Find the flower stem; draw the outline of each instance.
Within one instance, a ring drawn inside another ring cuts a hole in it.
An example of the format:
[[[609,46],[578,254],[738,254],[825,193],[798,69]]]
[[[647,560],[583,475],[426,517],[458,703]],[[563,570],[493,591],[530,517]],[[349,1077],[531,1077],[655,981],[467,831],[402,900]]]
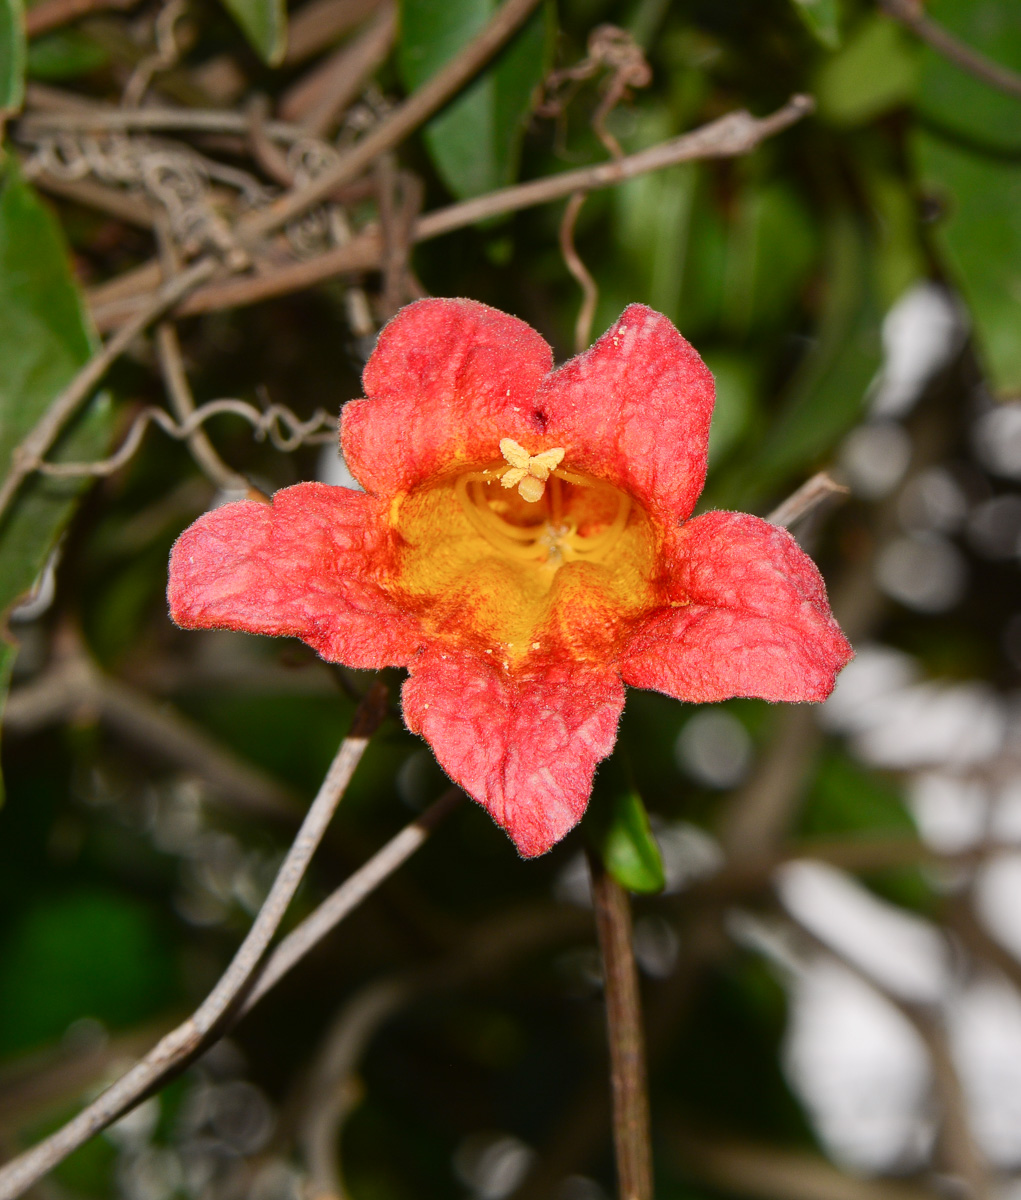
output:
[[[603,964],[606,1009],[611,1066],[614,1138],[620,1200],[653,1200],[650,1124],[643,1030],[637,972],[632,947],[632,924],[628,893],[606,870],[597,854],[589,851],[594,909]]]

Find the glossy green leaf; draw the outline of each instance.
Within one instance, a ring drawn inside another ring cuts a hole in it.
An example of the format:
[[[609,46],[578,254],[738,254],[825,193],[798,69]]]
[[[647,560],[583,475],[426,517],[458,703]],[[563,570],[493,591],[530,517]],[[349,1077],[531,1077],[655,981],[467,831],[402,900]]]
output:
[[[830,49],[836,49],[840,44],[840,13],[837,0],[792,0],[795,10],[813,36],[823,45]]]
[[[22,0],[0,0],[0,114],[17,112],[23,103],[26,50]]]
[[[614,798],[608,826],[603,836],[600,848],[606,869],[624,887],[633,892],[652,893],[661,891],[665,885],[665,873],[660,851],[651,829],[648,815],[640,795],[633,788],[621,792]]]
[[[53,216],[18,173],[9,157],[0,185],[0,475],[7,471],[14,451],[51,402],[90,356],[93,344],[80,294],[72,276],[66,246]],[[0,530],[0,614],[6,615],[38,578],[72,513],[86,481],[33,477],[24,484]],[[102,453],[109,440],[112,417],[108,398],[99,396],[62,439],[54,456],[77,459]],[[0,673],[9,672],[14,655],[9,640],[0,660]]]
[[[1021,293],[1021,101],[979,81],[932,51],[925,50],[918,107],[925,122],[913,135],[913,148],[923,188],[941,205],[942,215],[933,226],[933,237],[969,307],[981,356],[994,389],[1014,395],[1021,389],[1021,341],[1018,316]],[[931,15],[961,39],[1004,66],[1021,73],[1021,10],[1000,0],[941,0],[930,7]]]
[[[826,61],[818,72],[813,89],[817,99],[819,116],[836,124],[855,125],[872,120],[890,110],[909,102],[913,98],[917,85],[919,48],[911,35],[889,18],[873,13],[859,22],[839,53]]]
[[[533,103],[533,95],[545,76],[552,48],[551,26],[546,9],[540,7],[482,75],[425,127],[424,139],[436,169],[452,193],[460,197],[474,196],[510,183],[516,175],[521,140]],[[398,62],[403,82],[409,90],[421,86],[483,28],[497,8],[496,0],[449,0],[441,5],[432,0],[402,0]]]
[[[285,54],[287,41],[287,14],[285,0],[223,0],[224,5],[234,18],[252,47],[265,62],[271,65],[279,64]]]
[[[881,362],[881,316],[870,259],[871,244],[863,228],[847,213],[833,219],[827,233],[826,290],[817,338],[793,379],[786,398],[756,454],[741,469],[711,483],[703,496],[701,507],[735,507],[756,510],[779,484],[819,465],[845,431],[863,414],[870,384]]]

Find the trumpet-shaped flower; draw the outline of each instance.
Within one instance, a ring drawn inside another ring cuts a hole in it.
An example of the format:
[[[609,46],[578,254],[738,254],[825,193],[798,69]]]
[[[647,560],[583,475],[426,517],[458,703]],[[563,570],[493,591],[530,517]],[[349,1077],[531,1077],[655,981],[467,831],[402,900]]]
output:
[[[278,491],[271,505],[245,500],[208,512],[180,536],[171,557],[169,599],[174,621],[190,628],[222,627],[301,638],[328,660],[358,668],[407,667],[401,702],[407,727],[427,739],[443,769],[507,831],[524,857],[544,853],[578,822],[586,806],[596,764],[612,750],[627,684],[699,703],[740,696],[779,701],[822,701],[852,652],[830,613],[820,572],[787,532],[751,515],[714,511],[689,519],[704,482],[714,388],[709,369],[664,316],[635,304],[590,349],[553,371],[551,350],[538,333],[514,317],[468,300],[429,299],[408,306],[385,327],[364,372],[365,395],[342,409],[341,441],[348,467],[364,492],[307,482]]]

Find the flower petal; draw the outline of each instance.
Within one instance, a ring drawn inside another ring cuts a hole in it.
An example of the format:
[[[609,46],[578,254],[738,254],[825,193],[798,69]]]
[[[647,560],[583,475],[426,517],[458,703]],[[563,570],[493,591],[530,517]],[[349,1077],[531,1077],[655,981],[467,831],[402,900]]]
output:
[[[688,518],[702,489],[706,471],[708,438],[715,393],[712,375],[697,353],[666,317],[640,304],[629,305],[615,325],[589,349],[554,372],[541,387],[536,401],[547,421],[547,443],[566,448],[564,466],[611,480],[639,500],[650,513],[661,515],[669,525]]]
[[[402,694],[404,716],[409,729],[428,740],[442,768],[507,831],[523,858],[545,853],[579,821],[588,803],[596,763],[612,751],[625,694],[617,673],[570,661],[530,678],[515,678],[482,656],[431,651],[414,661]]]
[[[367,399],[350,401],[342,411],[343,455],[352,473],[368,491],[384,497],[404,491],[459,462],[476,463],[499,457],[501,438],[522,439],[532,450],[543,429],[535,415],[534,392],[552,365],[552,351],[540,335],[522,320],[470,300],[427,299],[404,307],[384,329],[364,371],[363,384]]]
[[[712,702],[736,696],[763,698],[772,701],[821,701],[831,692],[836,674],[854,654],[832,616],[819,570],[787,531],[747,514],[712,512],[696,518],[678,531],[672,551],[673,567],[670,587],[676,606],[661,608],[639,626],[623,654],[621,674],[628,685],[660,691],[685,701]]]
[[[193,628],[223,628],[302,638],[325,659],[364,669],[405,664],[423,642],[416,624],[397,609],[375,582],[383,541],[376,515],[377,502],[363,493],[317,483],[304,483],[277,492],[271,505],[250,501],[225,505],[203,515],[178,538],[171,555],[168,597],[172,618],[180,625]]]

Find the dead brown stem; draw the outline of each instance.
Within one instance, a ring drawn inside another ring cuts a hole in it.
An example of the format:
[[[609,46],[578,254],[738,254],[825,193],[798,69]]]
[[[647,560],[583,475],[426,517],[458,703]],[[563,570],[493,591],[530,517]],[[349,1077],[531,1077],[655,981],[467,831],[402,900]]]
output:
[[[434,829],[464,797],[459,789],[451,788],[420,817],[408,825],[341,885],[280,943],[261,970],[238,1011],[237,1019],[248,1013],[282,977],[422,845]]]
[[[598,300],[598,288],[593,277],[578,254],[574,242],[574,231],[578,215],[588,193],[579,191],[572,194],[568,201],[560,226],[559,241],[562,256],[569,271],[582,289],[582,302],[576,319],[574,346],[576,354],[581,352],[590,344],[592,324]]]
[[[65,25],[83,16],[106,10],[128,11],[137,5],[138,0],[42,0],[25,12],[25,30],[29,39]]]
[[[98,211],[145,230],[151,230],[153,225],[153,213],[148,204],[141,196],[86,179],[76,180],[65,180],[43,171],[33,176],[32,182],[42,190],[48,193]]]
[[[284,66],[293,66],[317,54],[372,15],[381,0],[309,0],[290,15],[288,29],[288,45],[284,60]]]
[[[849,494],[849,489],[838,483],[824,470],[814,475],[789,496],[766,517],[768,522],[784,527],[788,527],[798,522],[832,497]]]
[[[283,120],[299,122],[315,135],[322,136],[336,124],[338,118],[364,87],[366,81],[383,62],[389,53],[396,35],[397,17],[396,6],[391,2],[385,2],[365,29],[286,90],[281,99],[278,110]]]
[[[651,1140],[643,1029],[637,971],[633,953],[630,905],[627,893],[608,872],[595,854],[589,853],[593,903],[603,963],[605,1001],[610,1050],[614,1137],[620,1200],[652,1200]]]
[[[538,0],[506,0],[481,32],[458,54],[342,157],[336,165],[303,187],[290,192],[266,209],[253,214],[238,223],[238,237],[243,242],[252,242],[281,227],[326,198],[339,187],[361,175],[379,155],[396,146],[457,94],[517,30],[538,4]]]
[[[0,1200],[14,1200],[81,1145],[139,1103],[150,1092],[188,1063],[218,1031],[246,990],[299,885],[371,737],[385,713],[385,688],[375,687],[356,714],[351,732],[343,741],[262,906],[239,950],[211,993],[190,1018],[166,1036],[143,1059],[63,1127],[30,1150],[0,1169]]]
[[[1021,98],[1021,75],[990,59],[955,37],[940,24],[927,16],[919,0],[878,0],[880,6],[887,14],[910,30],[944,57],[982,82],[1016,98]]]
[[[574,193],[611,186],[638,175],[694,159],[726,157],[750,152],[765,139],[790,126],[813,109],[810,97],[796,96],[769,117],[758,119],[743,111],[732,113],[689,133],[623,159],[587,167],[500,190],[426,214],[414,224],[413,242],[422,242],[466,227],[486,218],[561,199]],[[225,280],[197,290],[174,311],[177,316],[247,305],[308,287],[339,275],[378,269],[384,249],[379,229],[369,225],[348,243],[308,260],[269,270],[263,275]],[[158,279],[156,264],[149,264],[90,293],[94,319],[100,329],[108,329],[134,310]]]

